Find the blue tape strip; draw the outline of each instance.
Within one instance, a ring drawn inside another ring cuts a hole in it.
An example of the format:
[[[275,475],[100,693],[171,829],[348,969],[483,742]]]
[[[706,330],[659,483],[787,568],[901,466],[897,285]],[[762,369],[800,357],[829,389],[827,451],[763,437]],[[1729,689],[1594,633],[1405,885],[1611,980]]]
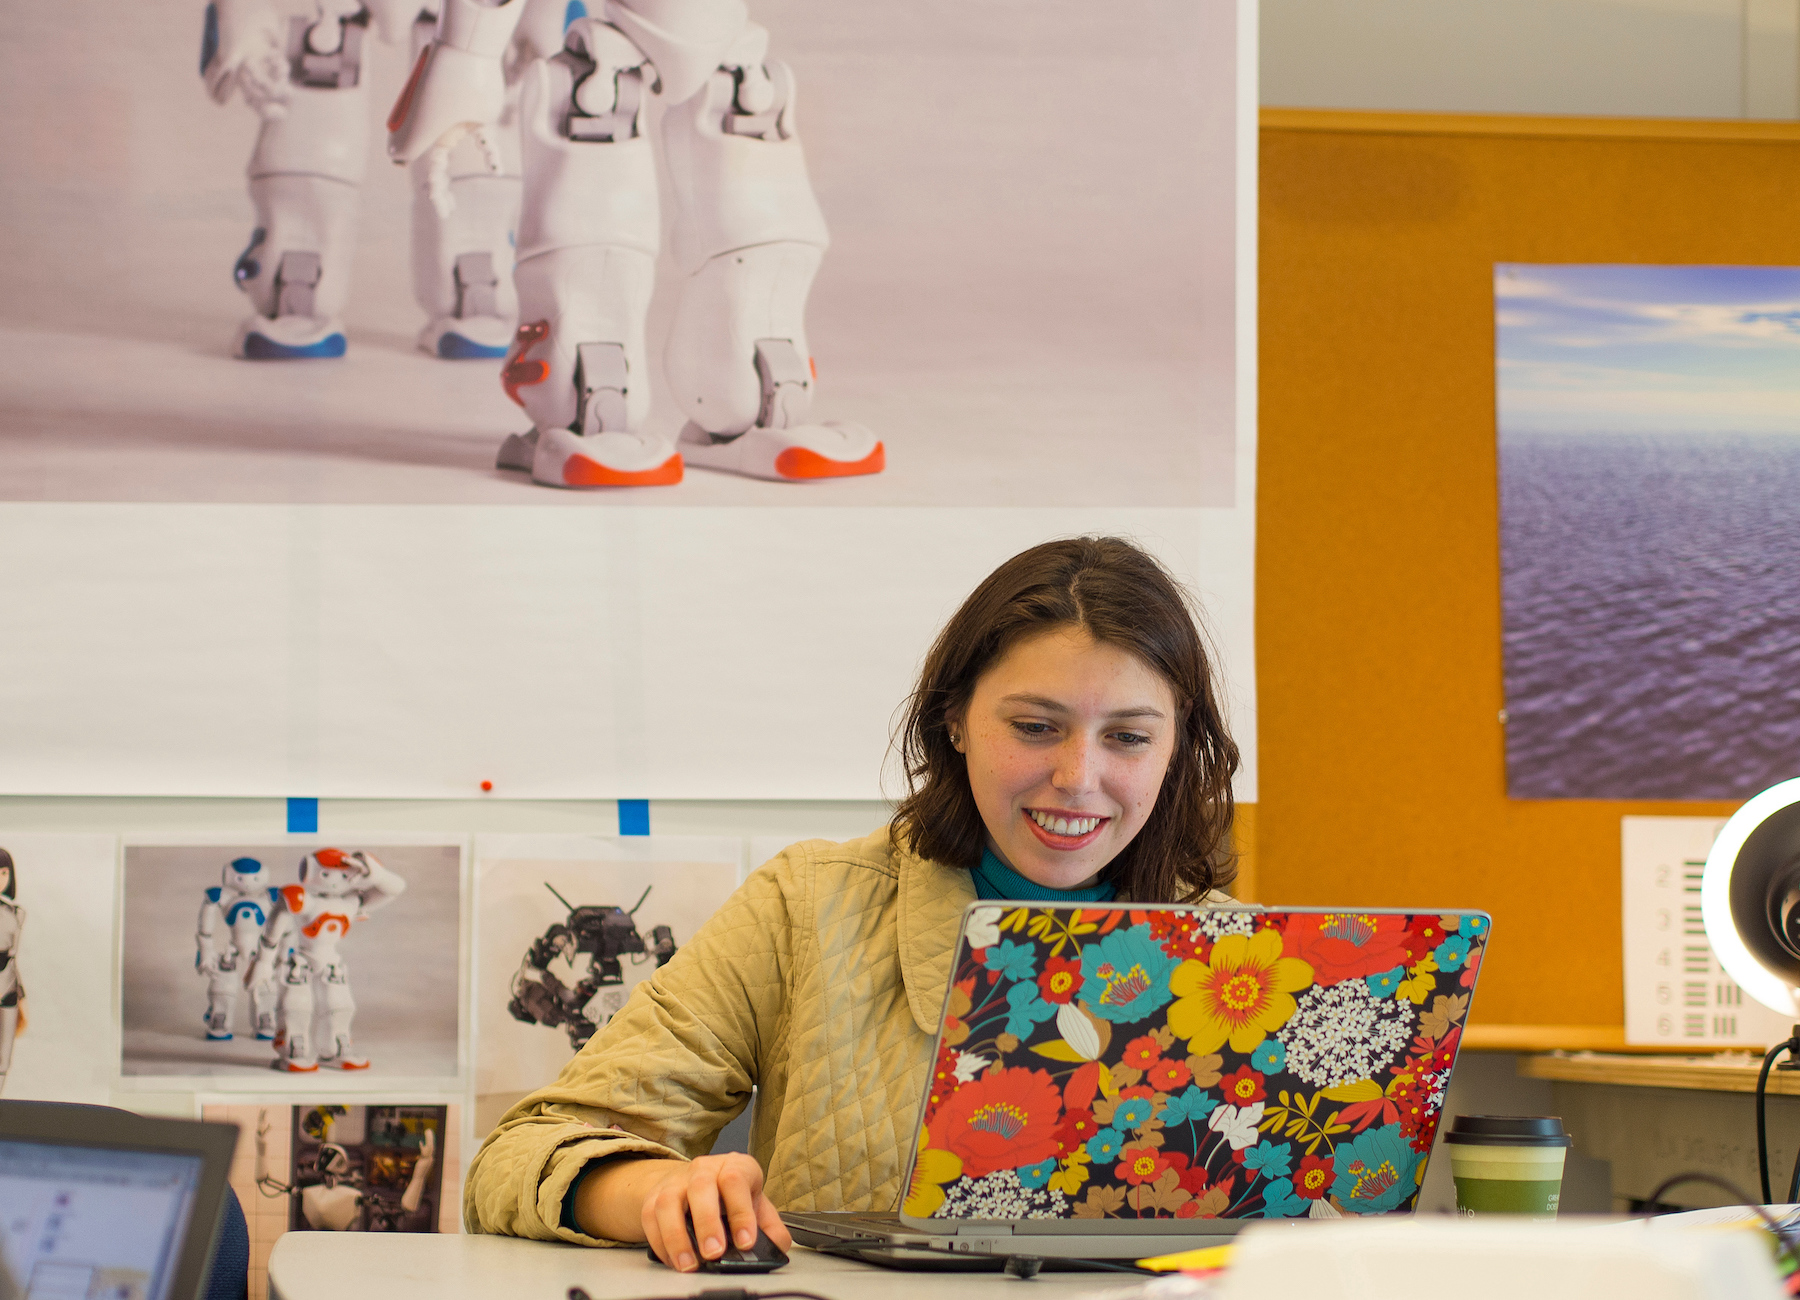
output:
[[[623,836],[648,836],[650,832],[650,818],[649,801],[640,799],[619,799],[618,804],[619,834]]]
[[[317,798],[288,798],[287,803],[287,832],[292,833],[317,833],[319,824],[318,807],[319,802]]]

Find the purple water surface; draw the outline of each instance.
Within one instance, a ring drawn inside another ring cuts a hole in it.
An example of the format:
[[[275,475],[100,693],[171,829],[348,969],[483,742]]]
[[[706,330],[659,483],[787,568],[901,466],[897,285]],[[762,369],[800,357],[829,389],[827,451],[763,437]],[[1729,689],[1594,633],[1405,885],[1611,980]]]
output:
[[[1501,524],[1508,794],[1515,798],[1740,799],[1800,772],[1800,436],[1736,434],[1508,434],[1500,444]]]

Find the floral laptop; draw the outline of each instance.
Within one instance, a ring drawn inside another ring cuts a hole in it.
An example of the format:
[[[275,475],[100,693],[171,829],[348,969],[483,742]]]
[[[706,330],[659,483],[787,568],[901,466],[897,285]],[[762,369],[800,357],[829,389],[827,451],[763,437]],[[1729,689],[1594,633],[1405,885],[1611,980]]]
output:
[[[1254,1220],[1409,1212],[1418,1198],[1489,932],[1490,916],[1477,911],[1087,907],[978,903],[966,911],[917,1132],[910,1184],[895,1225],[925,1235],[950,1229],[988,1241],[953,1249],[1106,1254],[1090,1238],[1131,1232],[1215,1238]],[[1036,1233],[1090,1237],[1055,1250],[1015,1240]]]

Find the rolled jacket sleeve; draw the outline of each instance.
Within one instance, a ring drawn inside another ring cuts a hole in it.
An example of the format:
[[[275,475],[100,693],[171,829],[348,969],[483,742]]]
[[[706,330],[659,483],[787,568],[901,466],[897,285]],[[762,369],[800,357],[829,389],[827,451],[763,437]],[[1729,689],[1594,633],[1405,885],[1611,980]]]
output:
[[[708,1153],[719,1131],[746,1108],[771,1056],[786,1036],[795,929],[794,874],[784,854],[754,873],[670,961],[634,989],[624,1008],[581,1049],[555,1083],[523,1099],[506,1114],[474,1158],[465,1190],[464,1217],[467,1230],[598,1245],[620,1245],[563,1227],[563,1204],[575,1179],[590,1161],[627,1155],[687,1159]]]

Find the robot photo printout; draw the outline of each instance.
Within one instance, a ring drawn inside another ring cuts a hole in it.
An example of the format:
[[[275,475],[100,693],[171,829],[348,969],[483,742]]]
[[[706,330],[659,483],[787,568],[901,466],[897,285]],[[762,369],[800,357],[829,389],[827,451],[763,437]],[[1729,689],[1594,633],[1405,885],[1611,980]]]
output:
[[[506,837],[508,857],[489,857],[485,840],[478,842],[475,1064],[478,1126],[495,1119],[520,1096],[553,1080],[575,1052],[624,1005],[634,988],[674,955],[737,887],[741,841],[718,840],[720,861],[683,860],[682,847],[708,846],[709,840],[666,840],[668,860],[605,861],[598,856],[611,841],[593,837],[587,860],[525,855],[531,837]],[[547,846],[569,846],[569,837],[543,837]],[[640,841],[639,851],[655,852],[656,839]]]
[[[125,850],[120,1006],[123,1076],[203,1077],[208,1087],[318,1086],[321,1075],[341,1081],[334,1086],[392,1086],[395,1080],[451,1079],[459,1075],[462,846],[458,844],[296,840],[283,843],[129,844]]]
[[[118,841],[114,836],[0,833],[0,1099],[109,1103],[113,1074],[110,960]]]
[[[276,1239],[287,1231],[392,1232],[457,1232],[460,1227],[461,1175],[460,1109],[448,1104],[363,1104],[359,1099],[250,1102],[204,1098],[202,1119],[237,1124],[240,1134],[229,1181],[244,1210],[251,1242],[250,1300],[266,1300],[266,1259]]]

